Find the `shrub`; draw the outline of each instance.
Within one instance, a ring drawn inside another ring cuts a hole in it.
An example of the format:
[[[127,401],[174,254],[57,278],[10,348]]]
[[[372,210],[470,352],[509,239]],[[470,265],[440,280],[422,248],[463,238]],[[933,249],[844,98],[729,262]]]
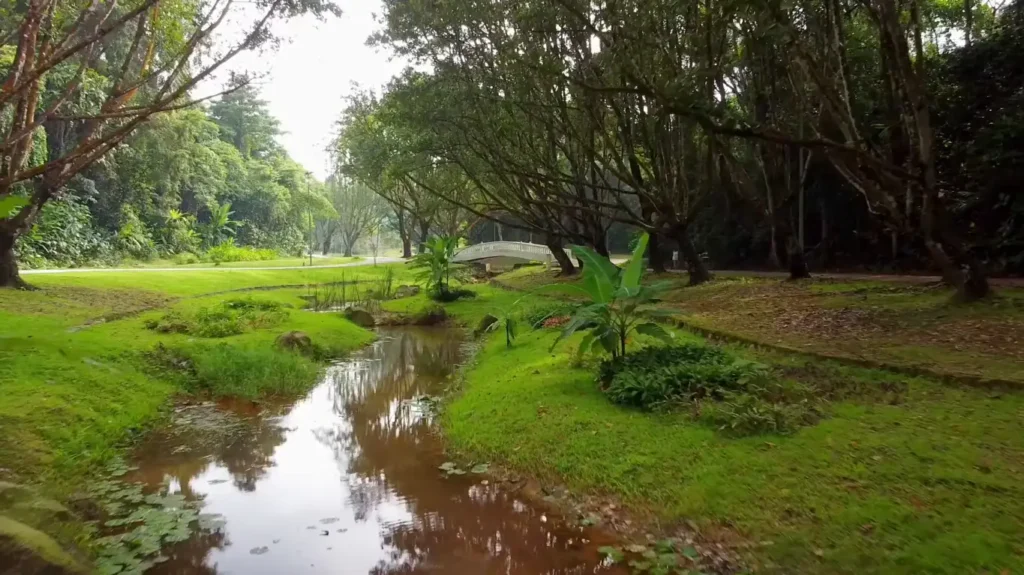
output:
[[[718,348],[698,345],[687,345],[671,347],[651,347],[601,363],[599,375],[605,393],[615,403],[648,409],[668,403],[688,402],[705,398],[722,399],[725,392],[744,390],[750,378],[765,377],[766,369],[754,363],[735,359]]]
[[[765,366],[737,358],[719,348],[701,345],[686,345],[671,347],[650,347],[631,354],[602,362],[599,369],[599,378],[604,392],[614,403],[646,409],[662,409],[684,405],[694,406],[700,419],[725,431],[738,434],[787,432],[818,420],[820,415],[813,389],[804,384],[779,378]]]
[[[93,219],[87,206],[81,201],[69,195],[67,198],[46,203],[30,232],[20,237],[16,247],[20,263],[26,267],[45,267],[49,266],[72,267],[85,265],[94,260],[109,258],[112,254],[111,240],[93,227]]]
[[[115,239],[115,244],[119,252],[137,260],[146,261],[154,258],[157,254],[156,245],[146,226],[138,216],[134,208],[124,204],[120,214],[120,222]]]
[[[246,246],[236,246],[233,238],[225,241],[207,250],[203,257],[204,261],[212,262],[218,264],[228,262],[253,261],[262,261],[276,259],[279,255],[276,250],[268,249],[259,249]]]
[[[184,265],[195,264],[200,262],[200,258],[196,254],[189,252],[185,252],[176,254],[173,258],[173,262],[177,265]]]

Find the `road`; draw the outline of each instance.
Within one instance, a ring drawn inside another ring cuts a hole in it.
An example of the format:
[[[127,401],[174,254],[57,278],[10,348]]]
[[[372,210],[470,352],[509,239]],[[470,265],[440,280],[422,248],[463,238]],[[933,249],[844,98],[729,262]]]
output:
[[[135,272],[172,272],[195,271],[255,271],[278,270],[301,270],[342,268],[369,265],[373,265],[374,261],[371,257],[360,261],[340,264],[305,266],[290,266],[268,267],[264,266],[242,267],[188,267],[184,266],[164,268],[81,268],[26,270],[20,271],[20,275],[37,275],[79,273]],[[377,257],[376,262],[381,264],[396,263],[406,261],[400,258],[390,257]]]

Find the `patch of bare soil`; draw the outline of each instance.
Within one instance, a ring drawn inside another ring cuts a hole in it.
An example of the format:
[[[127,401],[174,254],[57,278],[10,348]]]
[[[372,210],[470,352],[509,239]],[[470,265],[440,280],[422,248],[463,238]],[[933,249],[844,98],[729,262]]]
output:
[[[977,361],[980,374],[987,359],[1024,360],[1024,322],[1006,313],[1004,318],[988,309],[979,309],[977,314],[965,313],[963,309],[930,306],[897,308],[874,305],[862,292],[830,293],[813,293],[805,283],[765,281],[749,282],[727,282],[696,289],[690,294],[677,295],[670,305],[688,315],[695,325],[728,332],[765,343],[792,346],[807,350],[882,362],[892,359],[892,349],[910,347],[931,348],[939,363],[928,367],[943,372],[942,351],[963,352],[977,359],[959,357],[958,370],[965,361]],[[907,297],[913,297],[913,290],[922,291],[921,287],[908,287]]]

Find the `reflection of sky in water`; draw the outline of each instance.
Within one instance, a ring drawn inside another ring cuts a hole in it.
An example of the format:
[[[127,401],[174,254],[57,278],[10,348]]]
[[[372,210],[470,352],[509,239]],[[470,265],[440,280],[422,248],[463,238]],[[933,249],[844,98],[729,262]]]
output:
[[[198,538],[172,551],[172,560],[157,567],[159,573],[337,573],[368,574],[431,573],[601,573],[594,544],[583,545],[579,528],[551,525],[544,514],[474,475],[444,479],[436,468],[444,459],[439,439],[411,398],[438,391],[438,387],[460,358],[458,343],[446,331],[402,331],[385,337],[354,360],[332,367],[324,381],[282,417],[256,417],[246,432],[204,452],[167,457],[163,449],[140,453],[141,475],[205,499],[204,512],[221,514],[226,521],[226,541]],[[266,546],[267,553],[253,555],[250,550]]]

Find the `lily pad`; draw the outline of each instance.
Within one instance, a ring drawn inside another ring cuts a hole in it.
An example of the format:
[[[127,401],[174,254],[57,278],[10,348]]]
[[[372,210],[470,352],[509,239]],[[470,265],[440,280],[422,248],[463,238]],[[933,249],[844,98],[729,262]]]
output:
[[[322,524],[331,524],[335,523],[339,521],[339,518],[335,517],[329,517],[320,520],[321,525]]]
[[[596,550],[603,555],[607,559],[613,563],[618,563],[624,559],[624,555],[621,549],[611,546],[602,546]]]
[[[249,553],[255,555],[261,555],[269,552],[269,548],[265,546],[256,547],[250,550]]]
[[[475,474],[480,474],[487,473],[489,469],[489,464],[485,463],[481,463],[476,465],[471,468],[471,472]]]

